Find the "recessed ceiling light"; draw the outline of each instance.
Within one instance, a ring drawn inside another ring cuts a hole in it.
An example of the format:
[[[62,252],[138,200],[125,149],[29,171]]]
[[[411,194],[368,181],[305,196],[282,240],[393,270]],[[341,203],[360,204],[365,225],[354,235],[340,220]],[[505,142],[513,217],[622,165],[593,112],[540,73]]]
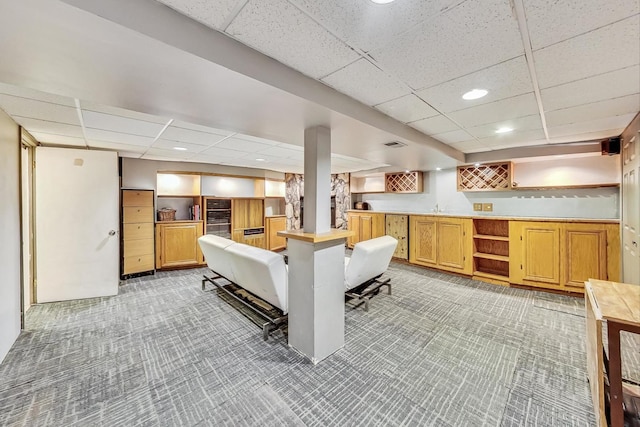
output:
[[[488,91],[484,89],[474,89],[470,91],[463,94],[462,98],[466,100],[473,100],[481,98],[487,95]]]
[[[261,162],[266,160],[262,158],[258,158],[254,160]]]
[[[410,171],[409,170],[405,170],[405,173],[410,173]]]
[[[436,170],[436,171],[440,171],[443,169],[441,167],[437,167]]]
[[[506,127],[502,127],[498,129],[494,132],[498,134],[512,132],[513,130],[513,128]]]
[[[370,0],[374,3],[379,4],[387,4],[392,2],[395,0]]]
[[[188,148],[180,147],[173,147],[174,150],[182,151],[186,151],[187,149]]]
[[[474,165],[475,167],[479,167],[480,165],[480,163],[475,163]]]

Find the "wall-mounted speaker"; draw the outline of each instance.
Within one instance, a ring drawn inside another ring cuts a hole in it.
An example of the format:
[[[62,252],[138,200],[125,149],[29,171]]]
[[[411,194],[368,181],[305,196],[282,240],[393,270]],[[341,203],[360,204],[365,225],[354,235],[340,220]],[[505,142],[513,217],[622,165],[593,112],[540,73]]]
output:
[[[614,137],[601,141],[601,155],[611,155],[620,154],[620,137]]]

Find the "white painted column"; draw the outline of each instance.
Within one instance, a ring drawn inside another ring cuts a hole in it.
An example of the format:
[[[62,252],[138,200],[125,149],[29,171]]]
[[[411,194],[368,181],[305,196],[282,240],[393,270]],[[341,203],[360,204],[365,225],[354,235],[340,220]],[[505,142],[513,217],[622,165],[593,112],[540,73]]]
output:
[[[314,364],[319,362],[344,346],[344,270],[345,240],[353,232],[330,229],[330,194],[331,152],[330,129],[323,127],[316,127],[305,130],[304,185],[305,189],[304,230],[279,232],[278,234],[288,238],[287,246],[289,259],[288,293],[289,305],[289,345],[310,359]]]

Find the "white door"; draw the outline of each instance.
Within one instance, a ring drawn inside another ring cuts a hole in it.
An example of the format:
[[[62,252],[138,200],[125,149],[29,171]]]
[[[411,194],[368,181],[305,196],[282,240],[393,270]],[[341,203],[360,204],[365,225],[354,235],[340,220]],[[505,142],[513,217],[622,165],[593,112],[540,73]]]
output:
[[[622,160],[623,164],[622,171],[622,213],[621,217],[622,233],[622,261],[623,267],[622,282],[640,285],[640,184],[639,180],[640,172],[640,132],[632,137],[622,141]]]
[[[119,185],[117,156],[114,152],[38,147],[36,153],[35,179],[36,253],[37,303],[105,296],[117,295],[119,279]]]

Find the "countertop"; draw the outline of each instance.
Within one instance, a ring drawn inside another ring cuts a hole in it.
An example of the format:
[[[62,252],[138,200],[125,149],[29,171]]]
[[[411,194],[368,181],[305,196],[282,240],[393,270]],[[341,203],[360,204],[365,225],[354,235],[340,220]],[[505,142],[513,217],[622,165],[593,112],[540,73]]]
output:
[[[463,214],[441,213],[429,213],[407,212],[397,212],[349,209],[347,212],[366,213],[366,212],[375,213],[401,215],[424,216],[450,217],[459,218],[482,219],[508,220],[521,221],[546,222],[554,222],[569,223],[573,222],[588,223],[602,223],[619,224],[620,220],[618,219],[604,219],[582,218],[565,218],[543,217],[525,217],[509,216],[487,215],[473,215]]]

